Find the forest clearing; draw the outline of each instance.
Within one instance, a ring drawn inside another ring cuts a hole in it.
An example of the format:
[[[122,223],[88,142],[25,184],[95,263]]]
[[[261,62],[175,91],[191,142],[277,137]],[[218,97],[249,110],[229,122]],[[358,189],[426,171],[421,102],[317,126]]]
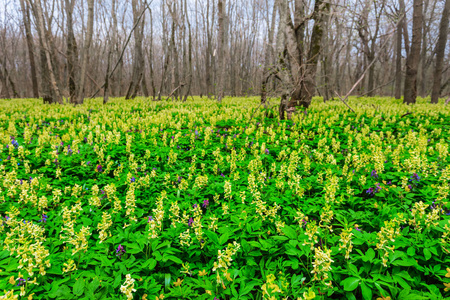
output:
[[[449,32],[450,0],[62,0],[0,0],[0,300],[103,299],[152,300],[175,299],[234,300],[305,300],[320,299],[377,300],[450,299],[450,61]]]
[[[354,113],[340,101],[316,99],[308,110],[294,113],[291,120],[279,120],[277,106],[258,111],[259,98],[226,98],[221,102],[197,98],[186,102],[113,99],[104,106],[101,99],[87,101],[79,106],[44,105],[41,100],[0,100],[0,160],[0,248],[0,290],[5,290],[4,300],[20,296],[25,299],[97,299],[147,299],[341,299],[441,299],[450,295],[450,248],[449,159],[450,111],[443,103],[432,105],[421,99],[413,107],[388,98],[349,98]]]

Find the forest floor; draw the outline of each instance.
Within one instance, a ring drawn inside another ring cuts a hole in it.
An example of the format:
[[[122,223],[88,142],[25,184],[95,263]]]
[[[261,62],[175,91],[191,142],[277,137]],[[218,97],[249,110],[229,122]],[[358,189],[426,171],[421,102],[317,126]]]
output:
[[[258,98],[225,98],[222,103],[198,98],[185,102],[113,99],[105,106],[98,98],[79,106],[47,105],[36,99],[0,100],[0,290],[2,299],[74,299],[431,299],[450,297],[450,163],[450,109],[442,103],[433,106],[421,98],[416,105],[407,106],[391,98],[350,98],[348,102],[354,113],[339,100],[325,103],[316,97],[309,109],[294,114],[291,120],[280,121],[275,99],[267,110],[260,108]]]

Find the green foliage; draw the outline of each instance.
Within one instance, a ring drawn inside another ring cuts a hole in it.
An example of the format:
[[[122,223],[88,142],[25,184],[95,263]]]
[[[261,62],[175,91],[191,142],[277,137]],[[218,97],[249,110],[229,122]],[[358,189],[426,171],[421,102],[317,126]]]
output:
[[[39,100],[0,101],[0,290],[36,299],[159,299],[307,299],[441,299],[450,296],[450,246],[449,163],[450,111],[443,105],[428,105],[424,99],[412,107],[388,98],[350,98],[349,103],[357,113],[350,112],[341,102],[315,100],[308,111],[294,114],[292,120],[278,121],[275,107],[255,111],[259,99],[226,97],[221,103],[198,99],[184,103],[114,99],[105,106],[97,99],[78,106],[43,105]]]

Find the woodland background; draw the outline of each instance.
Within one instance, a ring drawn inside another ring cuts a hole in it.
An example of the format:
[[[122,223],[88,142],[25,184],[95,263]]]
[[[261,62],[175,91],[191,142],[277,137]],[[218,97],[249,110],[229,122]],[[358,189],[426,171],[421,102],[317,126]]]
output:
[[[318,94],[326,100],[349,92],[354,95],[381,95],[399,98],[405,95],[405,102],[414,103],[416,95],[424,97],[433,94],[432,102],[436,102],[438,97],[448,97],[450,89],[450,53],[448,39],[448,22],[449,0],[401,0],[397,1],[383,0],[291,0],[147,0],[108,1],[98,0],[1,0],[0,19],[0,98],[43,97],[46,102],[63,102],[63,97],[68,97],[72,103],[82,103],[85,97],[108,96],[132,98],[138,95],[149,96],[158,101],[164,96],[185,100],[191,95],[214,97],[257,95],[290,98],[289,106],[308,104],[308,98]]]

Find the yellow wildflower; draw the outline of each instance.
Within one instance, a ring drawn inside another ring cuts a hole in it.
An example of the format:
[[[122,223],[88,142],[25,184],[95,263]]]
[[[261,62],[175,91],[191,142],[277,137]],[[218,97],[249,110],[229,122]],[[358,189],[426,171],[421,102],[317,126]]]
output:
[[[444,291],[445,292],[449,291],[450,289],[450,283],[444,283],[445,288]]]
[[[200,271],[199,272],[199,276],[203,276],[207,275],[207,272],[204,270]]]
[[[9,283],[13,285],[17,282],[15,281],[14,276],[11,276],[9,280]]]
[[[448,278],[450,277],[450,268],[446,268],[447,274],[444,276]]]
[[[175,283],[174,281],[174,285],[177,287],[181,286],[181,285],[183,281],[183,279],[182,281],[179,277]]]

